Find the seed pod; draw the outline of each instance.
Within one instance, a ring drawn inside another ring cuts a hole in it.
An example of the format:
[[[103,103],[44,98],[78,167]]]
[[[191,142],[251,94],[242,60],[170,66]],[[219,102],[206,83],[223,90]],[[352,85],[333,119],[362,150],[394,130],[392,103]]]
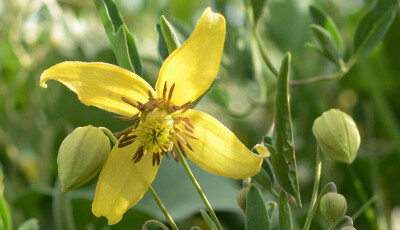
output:
[[[329,111],[325,112],[319,117],[315,121],[312,130],[323,153],[332,159],[337,161],[346,163],[351,164],[355,160],[360,143],[360,136],[357,128],[355,123],[351,117],[345,113],[339,110],[335,109],[330,109]]]
[[[246,188],[243,188],[238,192],[237,197],[237,202],[239,206],[243,211],[245,214],[246,212],[246,204],[247,194],[249,190],[249,187],[244,187]]]
[[[111,150],[110,147],[110,142],[107,136],[97,128],[89,125],[90,126],[81,127],[77,128],[62,141],[57,158],[58,168],[58,172],[62,187],[62,192],[66,192],[81,186],[98,174]]]
[[[347,209],[347,205],[346,198],[342,195],[334,192],[330,192],[330,193],[325,194],[322,198],[320,202],[320,210],[323,215],[331,224],[335,224],[335,225],[343,219],[346,213]]]

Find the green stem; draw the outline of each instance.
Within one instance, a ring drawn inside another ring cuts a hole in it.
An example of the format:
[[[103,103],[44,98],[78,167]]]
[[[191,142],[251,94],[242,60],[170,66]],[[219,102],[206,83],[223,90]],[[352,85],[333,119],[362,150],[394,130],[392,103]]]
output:
[[[180,229],[177,226],[169,213],[154,190],[150,184],[149,189],[149,190],[154,199],[163,213],[170,225],[171,225],[172,229],[176,230]],[[107,135],[113,143],[115,145],[117,142],[118,141],[112,132],[108,129],[104,127],[99,127],[99,131],[100,130],[106,134],[104,135]]]
[[[256,28],[254,26],[253,33],[254,35],[258,45],[264,62],[268,68],[275,77],[278,77],[278,72],[274,66],[273,65],[269,57],[267,50],[262,41],[261,37],[258,32]]]
[[[315,175],[314,180],[313,190],[311,199],[309,209],[306,220],[310,219],[310,221],[311,221],[313,213],[312,214],[312,209],[314,206],[317,199],[318,193],[319,181],[320,183],[321,167],[322,163],[320,153],[320,149],[318,144],[317,143],[316,158],[316,165],[314,175]]]
[[[163,204],[158,196],[152,187],[151,185],[149,188],[149,190],[150,192],[156,202],[166,218],[170,224],[173,230],[177,230],[179,229],[170,215]]]
[[[328,230],[333,230],[335,228],[336,224],[331,224]]]
[[[177,148],[175,148],[175,149],[184,168],[189,177],[192,182],[194,186],[198,192],[210,215],[216,225],[218,230],[222,230],[222,227],[218,219],[209,202],[207,198],[201,188],[199,184],[195,178],[187,163],[185,158],[182,154],[180,150]]]
[[[330,182],[323,188],[316,201],[314,205],[312,206],[310,206],[310,210],[307,216],[306,221],[304,225],[303,230],[308,230],[310,226],[311,222],[312,219],[322,198],[329,190],[330,189],[335,192],[336,192],[336,185],[332,182]]]

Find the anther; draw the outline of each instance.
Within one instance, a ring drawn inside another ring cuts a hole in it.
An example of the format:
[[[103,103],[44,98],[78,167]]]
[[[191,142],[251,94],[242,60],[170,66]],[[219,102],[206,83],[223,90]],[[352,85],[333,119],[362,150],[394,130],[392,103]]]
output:
[[[165,81],[163,91],[163,98],[166,98],[167,88],[167,81]]]
[[[153,99],[154,98],[151,91],[149,90],[148,89],[149,100]]]
[[[189,137],[193,139],[199,140],[200,139],[196,137],[186,131],[182,131],[184,132],[182,133]]]
[[[127,141],[119,142],[118,147],[120,148],[130,145],[131,144],[136,140],[129,140],[131,141]]]
[[[172,93],[173,93],[175,87],[175,83],[174,82],[169,91],[168,99],[166,105],[166,107],[168,107],[170,103],[172,97]]]
[[[177,141],[178,147],[185,158],[186,156],[187,158],[186,150],[185,152],[184,148],[179,140]]]
[[[114,116],[115,119],[125,121],[134,121],[139,119],[139,113],[136,114],[130,117],[122,116]]]
[[[124,97],[121,97],[121,99],[125,102],[141,111],[143,111],[143,108],[140,106],[144,104],[141,104],[143,103],[137,102],[139,104],[136,104],[128,99]]]
[[[136,163],[140,161],[144,154],[143,153],[143,146],[139,147],[139,148],[134,155],[132,159],[133,162]]]
[[[179,157],[178,157],[176,152],[174,148],[172,148],[171,152],[170,150],[171,154],[176,162],[179,162]]]
[[[115,136],[118,138],[122,136],[122,135],[126,135],[130,133],[130,132],[135,128],[131,126],[127,128],[126,127],[123,131],[117,132],[115,132],[114,135]]]

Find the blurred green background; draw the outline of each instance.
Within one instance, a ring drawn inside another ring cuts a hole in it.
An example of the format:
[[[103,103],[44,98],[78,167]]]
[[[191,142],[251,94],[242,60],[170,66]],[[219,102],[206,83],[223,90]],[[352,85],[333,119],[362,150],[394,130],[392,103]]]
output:
[[[9,205],[14,230],[29,218],[36,218],[42,229],[139,229],[147,219],[165,220],[149,194],[123,216],[123,221],[109,228],[104,218],[97,218],[90,212],[97,177],[83,187],[62,195],[57,174],[56,156],[60,143],[75,127],[89,125],[106,127],[115,132],[124,129],[127,124],[113,118],[114,114],[92,107],[84,106],[73,93],[58,83],[50,81],[48,90],[39,87],[39,77],[43,71],[53,65],[66,60],[116,62],[96,9],[92,0],[0,0],[0,166],[4,176],[4,196]],[[300,229],[304,222],[312,190],[316,144],[311,129],[314,119],[329,108],[338,108],[352,116],[356,122],[361,135],[361,145],[356,161],[350,166],[323,158],[322,185],[332,181],[336,183],[339,192],[347,197],[349,208],[347,214],[352,216],[367,201],[373,202],[355,221],[356,229],[400,229],[400,124],[400,19],[397,17],[379,45],[368,55],[360,59],[349,73],[343,79],[291,87],[291,107],[300,186],[304,206],[301,210],[293,207],[295,229]],[[211,114],[233,130],[238,137],[250,148],[261,141],[273,122],[273,105],[276,80],[265,66],[250,31],[248,18],[243,0],[192,1],[188,0],[115,0],[130,31],[135,37],[144,68],[143,77],[154,85],[162,62],[157,52],[157,36],[155,25],[163,14],[171,22],[182,43],[189,36],[202,12],[208,6],[225,16],[227,23],[226,43],[221,67],[214,86],[195,108]],[[342,37],[344,59],[351,55],[352,40],[358,21],[372,4],[371,0],[270,0],[264,9],[258,30],[274,64],[278,67],[285,53],[292,52],[291,79],[302,79],[323,74],[335,73],[336,67],[304,45],[312,40],[308,7],[313,4],[324,10],[335,22]],[[171,160],[164,160],[153,186],[182,230],[195,225],[207,229],[198,212],[203,206],[181,165]],[[191,164],[195,174],[226,229],[244,229],[244,216],[236,203],[236,193],[241,187],[241,182],[211,175]],[[327,229],[328,225],[318,211],[310,229]],[[275,200],[270,195],[265,194],[265,200]]]

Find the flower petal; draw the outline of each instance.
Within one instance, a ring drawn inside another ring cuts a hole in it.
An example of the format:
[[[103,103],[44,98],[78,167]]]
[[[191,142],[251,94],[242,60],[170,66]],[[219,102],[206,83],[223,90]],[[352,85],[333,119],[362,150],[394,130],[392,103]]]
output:
[[[70,62],[68,61],[53,66],[42,73],[40,83],[43,88],[47,88],[46,80],[56,80],[60,82],[76,93],[80,101],[88,106],[92,105],[114,113],[131,116],[139,111],[125,102],[120,97],[124,97],[135,103],[139,101],[143,103],[147,102],[149,95],[149,91],[154,95],[153,89],[147,82],[137,75],[131,72],[114,65],[103,63]]]
[[[108,220],[109,225],[115,224],[119,222],[125,212],[142,198],[154,179],[159,167],[157,164],[153,167],[152,162],[152,154],[145,154],[139,162],[135,163],[132,162],[132,158],[139,146],[134,143],[125,147],[121,148],[115,145],[100,174],[96,189],[95,198],[92,207],[92,211],[96,217],[105,216]]]
[[[194,136],[200,140],[186,138],[187,142],[190,144],[194,151],[189,150],[186,146],[186,152],[190,160],[191,160],[207,171],[217,175],[233,178],[244,178],[252,176],[259,172],[263,160],[262,156],[257,155],[248,150],[233,133],[221,123],[210,115],[196,110],[189,110],[182,115],[189,117],[195,128],[194,131]]]
[[[166,81],[169,89],[175,82],[175,88],[172,97],[172,102],[177,105],[181,105],[189,101],[194,101],[200,96],[209,88],[217,74],[219,67],[223,50],[225,34],[225,18],[221,15],[213,12],[208,7],[204,12],[190,38],[180,47],[173,52],[165,61],[161,68],[156,87],[157,96],[162,98],[164,85]]]

